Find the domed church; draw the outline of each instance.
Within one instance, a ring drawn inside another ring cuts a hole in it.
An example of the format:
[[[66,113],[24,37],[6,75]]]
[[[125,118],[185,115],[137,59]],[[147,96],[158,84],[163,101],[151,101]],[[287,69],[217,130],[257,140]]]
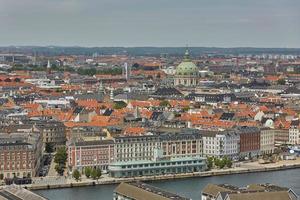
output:
[[[188,50],[186,50],[183,61],[177,66],[174,79],[174,84],[175,86],[180,85],[187,86],[187,87],[191,86],[195,86],[198,85],[198,81],[200,76],[198,67],[191,61]]]

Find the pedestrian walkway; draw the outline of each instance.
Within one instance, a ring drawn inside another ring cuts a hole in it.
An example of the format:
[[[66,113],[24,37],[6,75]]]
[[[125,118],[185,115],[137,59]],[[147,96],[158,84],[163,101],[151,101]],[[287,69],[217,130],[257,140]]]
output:
[[[67,183],[67,179],[65,177],[61,176],[62,177],[46,177],[34,178],[33,180],[33,184],[36,185],[62,185]]]
[[[54,160],[54,156],[53,159],[51,161],[50,168],[49,169],[48,176],[57,176],[58,175],[55,169],[56,162],[55,164]]]

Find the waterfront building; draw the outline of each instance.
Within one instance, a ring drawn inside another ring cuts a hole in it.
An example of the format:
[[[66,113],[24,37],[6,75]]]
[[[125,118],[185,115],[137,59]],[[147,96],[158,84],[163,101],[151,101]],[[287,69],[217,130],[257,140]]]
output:
[[[217,184],[219,185],[213,184],[207,184],[202,191],[201,196],[201,200],[216,200],[219,193],[232,192],[237,191],[239,188],[235,186],[227,184]]]
[[[300,129],[299,131],[300,124],[298,119],[296,120],[292,120],[289,130],[289,144],[291,144],[295,145],[300,144]]]
[[[192,62],[190,58],[189,52],[190,51],[186,50],[183,61],[177,66],[174,78],[174,85],[176,86],[181,85],[189,87],[191,86],[195,86],[199,84],[199,80],[200,76],[198,67]]]
[[[4,186],[4,187],[0,189],[0,199],[3,200],[47,200],[47,199],[24,188],[16,185],[11,185],[7,186]]]
[[[250,158],[254,156],[256,156],[260,154],[260,129],[256,127],[239,126],[241,127],[237,127],[235,130],[240,136],[240,152],[239,156],[242,157],[246,157]]]
[[[275,141],[275,145],[278,146],[286,144],[288,144],[289,140],[289,130],[288,128],[286,129],[274,129],[275,139],[274,137]]]
[[[191,130],[180,133],[159,133],[150,135],[119,137],[115,137],[115,162],[111,163],[109,167],[110,175],[113,177],[123,177],[146,176],[153,175],[172,174],[194,172],[202,171],[206,169],[206,162],[203,157],[202,148],[202,136],[197,130],[193,131]]]
[[[75,169],[77,169],[82,172],[85,167],[99,168],[103,170],[107,170],[110,163],[111,164],[114,160],[114,141],[112,140],[96,140],[92,141],[71,141],[71,142],[67,144],[68,160],[68,166],[70,167],[71,171]]]
[[[141,161],[153,160],[154,158],[154,154],[155,150],[159,149],[159,139],[157,135],[144,135],[142,136],[120,136],[115,138],[115,151],[114,153],[116,162],[121,162],[138,161],[143,160]]]
[[[0,133],[0,175],[6,178],[10,178],[17,177],[21,178],[26,177],[34,177],[37,173],[40,166],[40,160],[42,156],[42,149],[43,147],[41,135],[39,133],[35,133],[11,133],[10,134],[4,133]]]
[[[163,190],[159,188],[140,182],[136,182],[126,183],[122,182],[124,183],[119,184],[115,190],[114,189],[113,200],[169,200],[189,200],[188,198],[182,197],[176,194],[171,193]]]
[[[202,191],[201,199],[204,200],[243,200],[247,199],[264,200],[268,199],[277,200],[297,200],[298,198],[297,194],[291,189],[270,184],[251,184],[245,187],[241,188],[234,186],[226,184],[221,184],[217,185],[213,184],[207,184]]]
[[[203,155],[202,136],[198,130],[191,130],[189,131],[185,131],[178,133],[152,133],[147,135],[135,136],[120,136],[115,138],[115,156],[117,162],[129,161],[150,160],[155,160],[155,152],[158,150],[162,151],[162,153],[165,158],[177,157],[181,157],[190,156],[188,157],[198,156],[202,157]]]
[[[274,152],[275,146],[275,133],[274,129],[266,128],[262,128],[260,134],[260,153],[263,154],[272,154]]]
[[[155,161],[136,161],[120,162],[116,162],[112,163],[109,167],[109,172],[111,177],[115,177],[119,178],[124,177],[151,176],[171,174],[189,173],[205,171],[207,169],[206,164],[206,159],[202,157],[189,157],[165,158],[162,157],[161,152],[157,152],[157,156]]]
[[[202,157],[203,153],[202,136],[198,130],[192,131],[191,129],[191,132],[171,133],[167,133],[161,134],[159,135],[160,147],[161,148],[163,152],[163,156],[167,158],[178,157],[183,157],[187,156],[191,157],[195,156]]]
[[[203,134],[203,154],[208,157],[209,156],[218,157],[216,158],[221,158],[226,156],[230,158],[237,158],[240,150],[239,142],[240,144],[240,135],[233,131],[204,131]]]

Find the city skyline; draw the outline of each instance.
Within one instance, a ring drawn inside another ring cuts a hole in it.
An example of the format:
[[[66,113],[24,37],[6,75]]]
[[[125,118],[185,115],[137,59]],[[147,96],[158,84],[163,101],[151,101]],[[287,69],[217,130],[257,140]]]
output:
[[[252,47],[281,48],[300,48],[300,26],[297,20],[300,16],[299,10],[300,2],[292,0],[280,0],[244,1],[230,0],[225,2],[204,0],[198,1],[191,0],[187,1],[157,1],[145,1],[129,0],[125,1],[115,0],[111,1],[105,0],[100,1],[90,0],[86,1],[72,0],[53,1],[45,0],[39,1],[35,0],[17,1],[0,0],[1,5],[0,12],[2,30],[0,34],[0,46],[14,45],[19,46],[27,45],[44,46],[82,46],[86,47],[99,46],[122,46],[129,47],[138,46],[177,47],[186,45],[204,47]]]

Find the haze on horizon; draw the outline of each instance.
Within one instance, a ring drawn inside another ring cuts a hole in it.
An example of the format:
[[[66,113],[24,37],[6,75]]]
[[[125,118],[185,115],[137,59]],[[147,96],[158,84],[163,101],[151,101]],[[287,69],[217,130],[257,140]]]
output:
[[[172,0],[0,0],[0,46],[19,45],[47,45],[70,46],[124,46],[128,47],[137,46],[166,46],[170,47],[187,45],[192,46],[221,47],[277,47],[300,48],[300,0]]]

